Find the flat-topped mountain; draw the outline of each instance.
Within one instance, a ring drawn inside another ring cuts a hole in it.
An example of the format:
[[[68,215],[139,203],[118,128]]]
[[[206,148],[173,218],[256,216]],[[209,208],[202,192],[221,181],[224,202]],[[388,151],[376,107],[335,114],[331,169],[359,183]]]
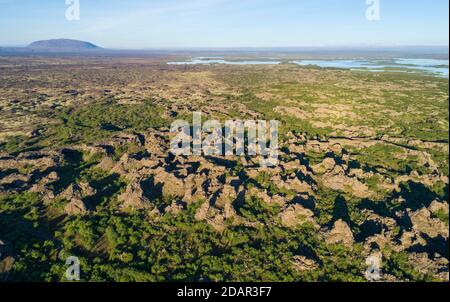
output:
[[[103,49],[93,44],[88,42],[75,40],[65,39],[52,39],[50,40],[43,40],[34,42],[30,44],[27,48],[33,50],[53,52],[78,52],[87,51],[100,50]]]

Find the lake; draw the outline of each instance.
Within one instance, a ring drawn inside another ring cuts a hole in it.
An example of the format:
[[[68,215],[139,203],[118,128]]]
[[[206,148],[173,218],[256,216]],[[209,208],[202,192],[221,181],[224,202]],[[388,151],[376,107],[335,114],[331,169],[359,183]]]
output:
[[[303,66],[316,66],[324,68],[338,68],[354,70],[363,70],[375,72],[393,71],[414,72],[414,71],[431,73],[437,76],[445,77],[449,77],[449,60],[427,59],[414,59],[398,58],[394,59],[381,61],[382,60],[306,60],[292,61],[291,63]]]
[[[276,65],[281,64],[281,61],[261,60],[238,60],[232,61],[226,60],[222,57],[197,57],[187,61],[173,62],[169,62],[166,64],[173,65],[197,65],[201,64],[206,65],[216,64],[237,65]]]
[[[324,68],[339,68],[360,71],[383,72],[387,71],[406,72],[424,72],[441,77],[449,77],[449,60],[427,59],[395,58],[397,59],[379,60],[362,59],[354,60],[303,60],[291,61],[288,63],[304,66],[316,66]],[[168,62],[169,65],[210,65],[214,64],[237,65],[277,65],[283,62],[277,59],[267,60],[227,60],[223,57],[195,57],[185,61]]]

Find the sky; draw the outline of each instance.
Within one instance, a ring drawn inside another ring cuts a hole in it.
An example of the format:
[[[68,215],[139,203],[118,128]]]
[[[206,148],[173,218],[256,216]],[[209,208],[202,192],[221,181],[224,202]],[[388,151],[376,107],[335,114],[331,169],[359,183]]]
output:
[[[0,0],[0,46],[24,46],[34,41],[57,38],[67,38],[88,41],[106,48],[131,49],[213,47],[263,47],[350,46],[383,46],[430,45],[449,46],[449,0],[185,0],[80,0],[80,19],[71,21],[66,19],[66,10],[72,6],[65,4],[73,0]],[[366,11],[374,4],[368,5],[365,1],[380,1],[380,18],[376,21],[369,21],[366,17]]]

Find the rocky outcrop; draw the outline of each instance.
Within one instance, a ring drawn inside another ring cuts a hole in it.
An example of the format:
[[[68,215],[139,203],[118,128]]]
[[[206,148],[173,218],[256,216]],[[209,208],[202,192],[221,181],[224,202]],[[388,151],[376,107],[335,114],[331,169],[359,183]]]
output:
[[[41,193],[47,192],[43,186],[47,185],[52,181],[53,171],[62,164],[62,153],[55,151],[44,151],[40,152],[26,152],[22,153],[16,157],[6,157],[0,158],[0,192],[18,193],[26,191]]]
[[[154,181],[155,185],[160,185],[162,188],[162,192],[163,196],[170,197],[183,197],[186,192],[186,188],[182,179],[177,178],[176,176],[163,170],[164,169],[160,169],[155,172]]]
[[[324,176],[322,180],[324,185],[329,188],[337,191],[346,192],[350,193],[359,198],[367,198],[371,196],[371,194],[367,186],[359,181],[358,179],[346,176],[342,173],[336,174],[331,173]]]
[[[436,218],[431,218],[431,212],[427,208],[423,208],[415,212],[409,212],[409,216],[411,220],[413,226],[413,230],[421,234],[425,234],[431,238],[435,238],[440,235],[445,238],[448,238],[449,234],[449,228],[445,223],[440,220]]]
[[[39,193],[42,197],[43,200],[45,204],[48,204],[52,202],[55,198],[55,193],[53,188],[53,184],[59,180],[59,175],[54,171],[44,177],[37,183],[31,187],[30,192]]]
[[[0,240],[0,282],[5,281],[7,281],[10,273],[13,267],[15,260],[15,259],[12,255],[11,246],[2,240]]]
[[[220,209],[225,209],[226,206],[227,208],[227,205],[231,205],[237,198],[237,194],[235,188],[229,185],[224,185],[222,189],[217,192],[217,198],[214,198],[214,206]]]
[[[310,210],[305,208],[298,204],[297,204],[286,207],[280,214],[281,223],[287,227],[295,227],[300,226],[306,223],[309,223],[317,229],[320,227],[317,224],[314,219],[314,213]]]
[[[62,163],[62,157],[59,151],[43,151],[41,152],[26,152],[22,153],[16,157],[8,157],[0,159],[0,170],[18,169],[23,170],[30,172],[38,171],[43,172],[49,169],[59,165]]]
[[[294,256],[293,259],[293,265],[296,270],[300,272],[309,271],[313,270],[318,267],[318,265],[315,261],[304,256]]]
[[[208,219],[211,215],[211,211],[212,211],[211,207],[208,202],[204,202],[198,209],[195,215],[195,219],[198,221],[204,221]]]
[[[325,235],[327,244],[336,244],[341,243],[351,248],[354,243],[354,237],[352,232],[350,228],[347,223],[341,220],[337,220],[334,224],[333,228]]]
[[[435,257],[434,259],[430,259],[426,253],[411,253],[409,256],[411,263],[414,263],[414,267],[416,271],[424,275],[428,274],[432,276],[436,279],[445,281],[449,283],[449,262],[447,258],[441,257]]]
[[[0,179],[0,188],[4,191],[12,191],[21,192],[26,190],[28,189],[31,182],[31,178],[29,175],[25,175],[17,173],[14,173]]]
[[[430,205],[428,209],[433,215],[437,215],[441,213],[447,215],[449,214],[449,204],[444,202],[440,202],[436,200],[434,200]]]
[[[122,208],[127,209],[127,208],[138,209],[143,209],[151,207],[151,203],[145,195],[140,181],[138,181],[128,185],[125,192],[118,196],[118,200],[122,203]]]
[[[80,182],[82,183],[76,184],[72,184],[63,191],[58,197],[61,198],[68,200],[75,199],[73,198],[82,199],[92,196],[96,194],[96,190],[91,187],[88,183]]]
[[[334,159],[332,158],[325,158],[323,162],[311,167],[312,169],[315,174],[323,174],[329,172],[330,172],[336,167],[336,163]]]
[[[80,199],[71,199],[68,204],[64,207],[64,212],[69,215],[83,215],[87,214],[88,210],[85,203]]]
[[[65,213],[69,215],[82,215],[86,214],[89,210],[84,200],[88,197],[95,196],[96,192],[89,184],[85,183],[78,184],[73,184],[66,188],[62,193],[58,195],[58,198],[63,199],[68,201],[64,209]]]

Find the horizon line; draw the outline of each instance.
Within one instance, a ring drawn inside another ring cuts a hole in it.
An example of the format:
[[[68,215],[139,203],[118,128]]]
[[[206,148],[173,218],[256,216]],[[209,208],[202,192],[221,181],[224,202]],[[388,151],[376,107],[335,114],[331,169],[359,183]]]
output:
[[[435,48],[449,48],[450,44],[402,44],[396,45],[390,44],[368,45],[360,45],[362,44],[353,45],[349,44],[345,45],[313,45],[291,46],[162,46],[140,47],[104,47],[95,43],[95,42],[80,40],[76,41],[88,42],[93,44],[103,50],[139,51],[154,50],[205,50],[226,49],[230,50],[245,49],[302,49],[318,49],[316,48],[325,49],[341,49],[352,48],[365,49],[388,48],[422,48],[426,47]],[[0,48],[27,48],[31,43],[24,45],[4,45],[0,44]],[[47,40],[39,40],[43,42]],[[56,39],[48,39],[51,40],[58,40]]]

